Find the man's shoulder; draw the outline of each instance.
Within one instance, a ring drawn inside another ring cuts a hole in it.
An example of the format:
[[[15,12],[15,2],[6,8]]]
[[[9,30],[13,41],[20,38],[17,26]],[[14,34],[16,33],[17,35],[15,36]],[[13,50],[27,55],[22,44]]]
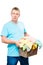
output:
[[[10,21],[6,23],[5,22],[4,26],[9,26],[10,25]]]

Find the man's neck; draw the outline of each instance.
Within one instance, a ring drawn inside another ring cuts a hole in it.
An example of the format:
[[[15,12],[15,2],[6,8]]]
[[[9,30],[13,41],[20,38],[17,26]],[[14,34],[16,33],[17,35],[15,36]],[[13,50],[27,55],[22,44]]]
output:
[[[13,23],[17,24],[19,22],[17,21],[12,20]]]

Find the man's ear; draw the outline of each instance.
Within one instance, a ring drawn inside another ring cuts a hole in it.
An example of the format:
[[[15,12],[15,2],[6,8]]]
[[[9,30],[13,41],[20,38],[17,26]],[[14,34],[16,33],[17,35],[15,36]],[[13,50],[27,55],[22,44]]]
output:
[[[20,18],[20,13],[19,16]]]

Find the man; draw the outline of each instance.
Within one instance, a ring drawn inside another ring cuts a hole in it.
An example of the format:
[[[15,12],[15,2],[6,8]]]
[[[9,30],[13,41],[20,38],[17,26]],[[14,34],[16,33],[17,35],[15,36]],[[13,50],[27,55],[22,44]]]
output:
[[[3,29],[2,30],[1,36],[2,42],[8,44],[8,50],[7,61],[7,65],[17,65],[18,59],[20,61],[20,65],[29,65],[28,60],[28,58],[26,58],[19,56],[19,44],[20,44],[19,40],[25,36],[23,35],[28,36],[28,34],[27,34],[24,26],[23,23],[19,22],[18,19],[20,15],[20,11],[19,8],[15,7],[14,7],[11,12],[11,21],[10,21],[4,25]]]

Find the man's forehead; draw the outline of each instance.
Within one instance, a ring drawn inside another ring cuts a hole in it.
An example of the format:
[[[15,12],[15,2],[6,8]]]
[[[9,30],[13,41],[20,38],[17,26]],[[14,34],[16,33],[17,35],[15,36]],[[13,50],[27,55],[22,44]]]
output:
[[[20,13],[20,11],[18,10],[12,10],[12,13],[16,12],[14,13]]]

